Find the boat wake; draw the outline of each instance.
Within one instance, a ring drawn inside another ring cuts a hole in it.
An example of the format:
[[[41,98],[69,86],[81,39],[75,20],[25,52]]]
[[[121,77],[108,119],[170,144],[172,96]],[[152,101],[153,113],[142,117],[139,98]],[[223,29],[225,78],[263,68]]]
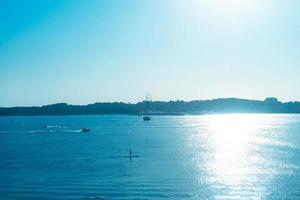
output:
[[[86,132],[81,130],[83,129],[76,129],[72,130],[38,130],[24,131],[26,130],[22,131],[0,131],[0,135],[5,134],[47,134],[64,133],[82,133]]]
[[[62,129],[67,127],[62,126],[52,125],[45,125],[42,127],[47,128],[51,128],[49,129],[53,128]]]

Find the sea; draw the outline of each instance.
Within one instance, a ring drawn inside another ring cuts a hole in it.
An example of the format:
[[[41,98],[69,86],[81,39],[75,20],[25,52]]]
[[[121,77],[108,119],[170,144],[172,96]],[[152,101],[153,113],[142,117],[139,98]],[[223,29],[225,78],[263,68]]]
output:
[[[0,199],[86,199],[109,200],[206,199],[227,199],[231,200],[248,199],[300,200],[300,115],[280,114],[216,114],[214,115],[167,116],[155,116],[149,121],[143,121],[142,116],[128,115],[89,115],[67,116],[26,116],[0,117]],[[81,128],[89,128],[90,132],[82,132]]]

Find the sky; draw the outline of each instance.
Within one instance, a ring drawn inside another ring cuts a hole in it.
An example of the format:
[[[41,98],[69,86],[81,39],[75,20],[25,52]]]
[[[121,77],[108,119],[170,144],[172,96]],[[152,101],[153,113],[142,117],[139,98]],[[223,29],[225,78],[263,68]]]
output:
[[[42,105],[63,102],[74,104],[85,104],[97,102],[135,102],[142,101],[149,91],[154,100],[178,100],[208,99],[232,97],[262,100],[270,96],[278,97],[282,101],[300,101],[300,1],[294,0],[136,0],[0,0],[0,107]]]

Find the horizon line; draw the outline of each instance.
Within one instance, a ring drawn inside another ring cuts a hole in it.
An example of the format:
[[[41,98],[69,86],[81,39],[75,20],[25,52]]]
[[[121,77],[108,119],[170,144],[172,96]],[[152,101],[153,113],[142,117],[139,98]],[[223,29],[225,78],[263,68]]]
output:
[[[296,100],[292,101],[284,101],[286,102],[281,101],[276,97],[267,97],[262,100],[256,99],[252,99],[233,97],[219,97],[221,98],[203,99],[184,100],[176,99],[178,100],[155,100],[151,100],[151,102],[184,102],[203,101],[209,101],[225,99],[245,100],[256,101],[260,101],[262,102],[267,100],[268,99],[275,99],[280,103],[300,103],[300,101]],[[132,104],[136,104],[144,102],[145,100],[141,101],[134,102],[116,101],[96,101],[92,103],[81,104],[77,104],[62,102],[51,103],[47,104],[33,105],[25,105],[7,106],[0,106],[0,108],[8,108],[27,107],[40,107],[53,105],[62,104],[66,104],[72,106],[83,106],[92,105],[98,103],[117,103]]]

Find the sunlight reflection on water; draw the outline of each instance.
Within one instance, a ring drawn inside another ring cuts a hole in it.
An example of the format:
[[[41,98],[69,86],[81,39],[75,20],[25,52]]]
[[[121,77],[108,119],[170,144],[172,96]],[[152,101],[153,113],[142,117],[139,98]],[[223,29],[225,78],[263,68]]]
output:
[[[276,123],[280,122],[274,117],[265,117],[265,115],[243,114],[222,114],[218,115],[208,115],[192,119],[196,122],[202,123],[202,127],[198,129],[198,134],[191,135],[189,139],[189,145],[196,149],[194,157],[194,161],[199,170],[199,178],[207,184],[213,190],[220,190],[218,196],[215,196],[216,199],[226,199],[230,198],[237,199],[261,199],[268,196],[268,188],[271,184],[273,178],[281,173],[278,169],[274,168],[273,165],[278,165],[281,163],[273,163],[272,156],[265,153],[263,147],[270,145],[277,145],[288,146],[288,143],[280,142],[276,140],[276,136],[272,139],[264,137],[265,131],[272,127],[276,127]],[[202,176],[206,173],[206,177]]]
[[[251,134],[261,130],[264,119],[251,115],[236,115],[221,115],[211,116],[208,120],[210,136],[210,141],[211,147],[214,151],[212,159],[206,164],[211,168],[213,176],[216,182],[223,185],[232,186],[236,187],[239,191],[240,188],[248,188],[245,184],[250,185],[258,185],[260,180],[254,174],[258,174],[260,170],[253,167],[253,163],[258,162],[263,162],[263,159],[258,155],[251,151],[251,145],[255,139],[255,135]],[[256,197],[254,197],[252,193],[252,198],[261,198],[257,192]],[[263,187],[258,188],[262,191]],[[227,191],[231,193],[235,191]]]

